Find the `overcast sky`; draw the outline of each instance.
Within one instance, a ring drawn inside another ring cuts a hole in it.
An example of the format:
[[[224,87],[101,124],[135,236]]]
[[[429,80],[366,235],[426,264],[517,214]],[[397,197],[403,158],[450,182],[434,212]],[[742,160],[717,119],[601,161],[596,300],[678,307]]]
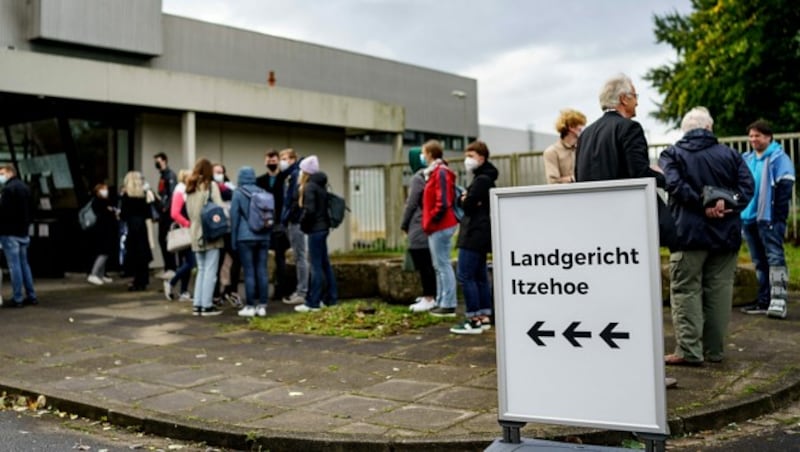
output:
[[[689,0],[311,0],[163,0],[164,12],[395,60],[471,77],[478,80],[480,124],[553,132],[553,124],[560,109],[568,107],[580,110],[592,121],[601,115],[597,97],[602,82],[620,71],[630,75],[640,95],[637,120],[641,122],[651,143],[673,141],[678,134],[649,116],[661,98],[642,78],[647,70],[676,59],[674,49],[665,45],[655,45],[652,15],[673,11],[688,13],[692,8]]]

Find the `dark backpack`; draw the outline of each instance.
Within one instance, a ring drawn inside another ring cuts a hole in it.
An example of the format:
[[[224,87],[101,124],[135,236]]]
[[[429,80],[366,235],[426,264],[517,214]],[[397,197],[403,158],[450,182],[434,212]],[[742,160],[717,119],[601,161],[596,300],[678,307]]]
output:
[[[92,207],[92,199],[86,205],[79,210],[78,216],[81,228],[85,230],[92,228],[96,224],[97,220],[97,216],[94,211]]]
[[[208,197],[201,211],[201,221],[203,238],[206,243],[222,238],[226,234],[230,232],[230,226],[227,217],[223,208],[215,203],[211,199],[211,188],[209,185],[209,190]]]
[[[340,226],[344,220],[346,212],[350,210],[347,206],[344,198],[328,190],[327,192],[328,210],[328,214],[331,228],[334,229]]]
[[[454,195],[453,208],[455,216],[458,222],[462,221],[464,214],[463,206],[460,205],[462,195],[466,192],[465,188],[459,185],[454,184]]]
[[[251,230],[256,233],[265,232],[273,227],[274,219],[274,212],[275,204],[273,195],[261,189],[252,193],[240,187],[241,192],[249,199],[249,206],[246,215],[247,224]]]

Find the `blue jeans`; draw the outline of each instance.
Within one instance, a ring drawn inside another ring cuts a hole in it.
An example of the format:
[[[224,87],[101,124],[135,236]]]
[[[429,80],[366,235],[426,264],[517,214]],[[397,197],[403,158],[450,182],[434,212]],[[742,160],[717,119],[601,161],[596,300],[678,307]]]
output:
[[[477,251],[460,248],[458,249],[457,274],[458,280],[462,286],[462,290],[466,307],[465,313],[467,318],[479,316],[492,316],[492,309],[491,288],[488,280],[487,261],[486,253],[477,252]]]
[[[193,306],[197,307],[207,308],[212,307],[214,286],[217,279],[217,271],[220,253],[220,249],[207,249],[209,250],[195,252],[195,256],[197,261],[197,274],[195,283],[194,298]]]
[[[296,268],[297,285],[296,286],[296,293],[301,296],[306,296],[308,292],[308,284],[309,270],[307,260],[307,244],[306,235],[302,231],[299,224],[290,223],[287,228],[288,235],[292,251],[293,251]]]
[[[308,294],[306,298],[306,305],[313,308],[318,308],[323,300],[322,295],[322,287],[324,282],[327,282],[327,294],[324,299],[326,305],[331,306],[336,304],[338,298],[337,285],[328,254],[327,239],[329,231],[325,230],[308,234],[308,248],[311,270],[311,281]]]
[[[30,237],[8,236],[0,236],[0,240],[9,268],[10,276],[12,287],[12,298],[15,303],[21,303],[24,301],[23,292],[23,285],[29,299],[35,300],[36,296],[33,284],[33,280],[27,256],[27,252],[30,242]]]
[[[450,228],[434,232],[428,236],[428,241],[432,259],[433,266],[436,273],[437,289],[436,303],[438,307],[447,308],[455,308],[457,304],[456,295],[456,283],[454,271],[451,262],[450,253],[452,248],[451,241],[458,226],[454,226]]]
[[[194,252],[189,249],[187,250],[179,251],[179,257],[182,263],[177,269],[174,276],[170,281],[170,283],[173,287],[180,281],[181,284],[180,289],[181,293],[187,292],[192,270],[196,264]]]
[[[240,241],[236,244],[239,252],[241,264],[243,269],[246,298],[246,302],[248,306],[254,306],[257,298],[260,306],[267,306],[269,286],[268,288],[268,263],[267,259],[269,247],[269,240],[263,241]]]
[[[786,225],[782,223],[775,223],[757,222],[743,225],[743,231],[756,272],[759,286],[758,293],[758,304],[765,307],[770,303],[770,290],[769,267],[785,267],[785,256],[783,246],[783,242]]]

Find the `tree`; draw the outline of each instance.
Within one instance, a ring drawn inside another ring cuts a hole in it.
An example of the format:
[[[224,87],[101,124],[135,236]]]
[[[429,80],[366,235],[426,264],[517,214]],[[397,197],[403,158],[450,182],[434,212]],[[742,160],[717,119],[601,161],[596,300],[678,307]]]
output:
[[[677,61],[650,70],[645,77],[665,97],[654,117],[668,123],[678,125],[683,115],[692,107],[700,105],[708,107],[715,119],[715,133],[720,136],[744,134],[746,125],[760,117],[771,121],[776,131],[787,132],[800,131],[800,20],[800,11],[795,0],[692,0],[693,12],[685,16],[674,12],[654,17],[656,42],[670,44],[677,51]]]

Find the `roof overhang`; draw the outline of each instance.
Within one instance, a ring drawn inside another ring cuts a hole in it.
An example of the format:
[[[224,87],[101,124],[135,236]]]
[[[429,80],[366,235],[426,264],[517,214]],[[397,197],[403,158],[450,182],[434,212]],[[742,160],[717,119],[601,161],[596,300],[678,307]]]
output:
[[[183,73],[30,52],[0,49],[0,91],[25,94],[169,109],[292,122],[344,128],[400,133],[404,130],[405,114],[403,106],[359,98],[341,96]]]

